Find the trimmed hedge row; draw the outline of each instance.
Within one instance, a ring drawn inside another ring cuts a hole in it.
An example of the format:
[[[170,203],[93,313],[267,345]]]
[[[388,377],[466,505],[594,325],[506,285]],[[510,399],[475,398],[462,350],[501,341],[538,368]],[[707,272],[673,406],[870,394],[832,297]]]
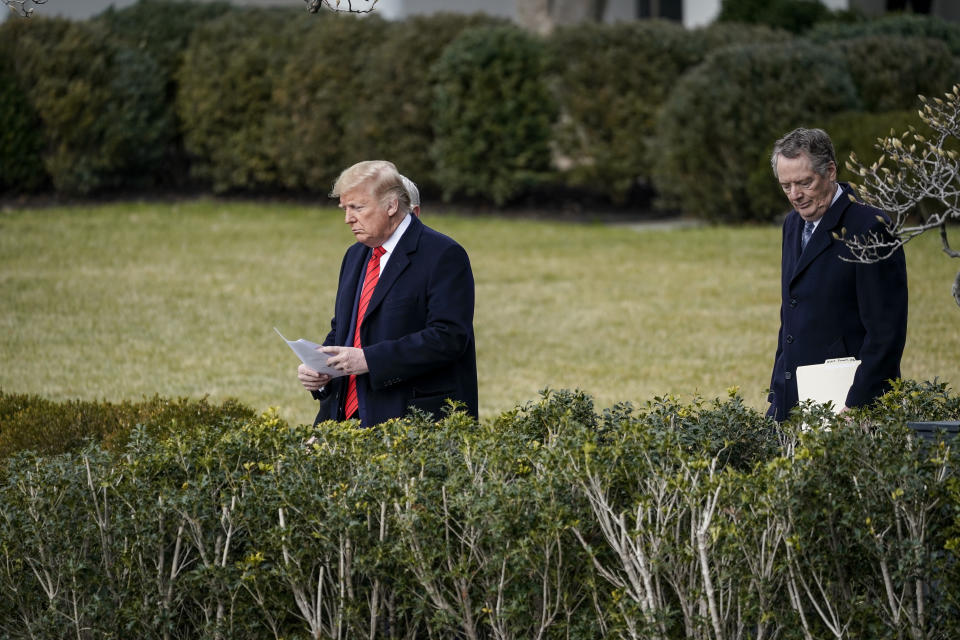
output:
[[[49,19],[9,20],[0,26],[0,105],[12,125],[0,139],[0,166],[20,168],[3,173],[1,189],[13,191],[52,187],[63,192],[90,193],[118,187],[184,183],[189,178],[218,192],[278,190],[324,193],[343,166],[368,157],[390,157],[431,194],[505,204],[558,188],[569,188],[623,203],[656,189],[663,205],[715,220],[765,220],[782,211],[784,202],[756,201],[751,195],[775,183],[770,175],[756,172],[765,147],[790,127],[822,122],[839,112],[883,113],[914,108],[917,93],[937,94],[956,79],[960,26],[929,18],[892,18],[860,23],[834,23],[814,28],[803,39],[767,27],[724,22],[690,32],[673,23],[652,21],[562,28],[544,40],[496,18],[439,14],[388,24],[378,18],[236,7],[222,3],[142,2],[80,23]]]
[[[899,637],[954,638],[960,631],[960,485],[953,448],[944,442],[917,441],[905,426],[906,420],[960,418],[960,401],[941,385],[903,382],[868,410],[856,410],[840,421],[824,408],[810,407],[780,429],[738,398],[685,404],[658,397],[638,410],[625,403],[597,413],[589,397],[575,391],[545,392],[542,398],[481,425],[458,413],[436,423],[417,415],[364,431],[347,422],[291,427],[270,414],[254,417],[232,414],[158,431],[135,427],[125,447],[108,450],[94,444],[59,455],[17,452],[0,465],[0,634],[5,637],[288,638],[537,638]],[[4,429],[19,422],[3,413]]]
[[[55,402],[39,396],[7,393],[0,390],[0,460],[20,451],[31,450],[43,455],[54,455],[77,450],[93,441],[111,451],[120,451],[125,447],[134,428],[143,429],[154,437],[165,437],[178,431],[216,423],[221,420],[234,421],[253,418],[257,413],[234,400],[218,405],[211,404],[205,398],[197,401],[183,398],[173,400],[157,396],[137,402],[126,401],[121,403],[77,401]]]

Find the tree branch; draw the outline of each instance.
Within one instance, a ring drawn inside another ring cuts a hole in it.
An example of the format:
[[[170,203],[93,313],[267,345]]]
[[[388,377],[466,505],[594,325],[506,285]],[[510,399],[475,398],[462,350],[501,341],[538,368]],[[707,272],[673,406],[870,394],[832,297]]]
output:
[[[362,14],[371,13],[379,0],[358,0],[357,4],[360,5],[366,4],[366,8],[354,8],[354,4],[353,0],[304,0],[308,12],[313,13],[317,13],[324,8],[334,12],[338,12]],[[346,5],[344,9],[340,7]]]
[[[29,6],[30,4],[39,5],[45,4],[47,0],[2,0],[3,4],[9,8],[14,13],[21,17],[31,17],[34,11],[33,7]]]

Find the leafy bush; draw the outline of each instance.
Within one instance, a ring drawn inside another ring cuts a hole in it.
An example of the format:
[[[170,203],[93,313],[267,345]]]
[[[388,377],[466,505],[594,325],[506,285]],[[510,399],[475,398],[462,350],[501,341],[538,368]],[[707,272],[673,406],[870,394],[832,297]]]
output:
[[[432,124],[434,120],[433,79],[430,71],[447,45],[465,29],[478,26],[506,25],[506,21],[483,14],[468,15],[448,13],[438,13],[427,15],[418,15],[390,24],[388,28],[371,30],[366,36],[379,38],[379,44],[370,43],[361,57],[357,79],[360,85],[350,102],[336,117],[342,121],[343,132],[340,146],[356,159],[386,158],[395,163],[402,172],[417,183],[422,193],[430,191],[438,192],[439,185],[435,178],[436,166],[430,152],[434,137]]]
[[[757,161],[768,154],[775,140],[797,126],[822,120],[829,114],[859,108],[856,93],[849,71],[824,49],[799,40],[782,45],[745,45],[720,49],[680,78],[663,109],[658,125],[654,178],[664,206],[675,207],[710,220],[738,221],[770,219],[783,208],[772,201],[758,201],[751,197],[750,183],[774,182],[769,173],[756,174]]]
[[[826,22],[839,17],[818,0],[723,0],[717,20],[721,22],[736,22],[767,25],[797,33],[805,32],[818,23]]]
[[[202,24],[192,32],[177,78],[179,88],[176,100],[177,113],[184,126],[184,146],[192,158],[191,172],[197,178],[211,183],[215,191],[222,192],[232,189],[251,190],[261,186],[275,186],[279,180],[275,159],[269,154],[264,122],[271,108],[271,97],[280,72],[293,50],[297,50],[301,34],[310,24],[301,11],[273,9],[238,9]]]
[[[48,179],[42,163],[43,141],[39,118],[13,76],[4,69],[0,63],[0,120],[4,123],[0,133],[0,192],[29,192],[41,187]],[[4,31],[0,27],[0,35]]]
[[[169,88],[173,89],[173,79],[181,65],[185,48],[194,29],[208,21],[230,11],[232,6],[227,2],[219,1],[198,3],[181,0],[139,0],[134,4],[118,9],[112,5],[93,19],[105,26],[115,38],[130,47],[143,50],[155,60]],[[173,99],[173,92],[168,96]]]
[[[277,170],[276,181],[288,189],[311,190],[327,194],[340,171],[357,161],[371,159],[360,155],[361,151],[344,143],[344,121],[353,114],[364,114],[371,96],[364,93],[361,79],[369,62],[367,56],[373,55],[383,39],[386,24],[377,17],[359,18],[350,15],[327,14],[307,25],[298,44],[286,50],[283,67],[276,80],[271,103],[263,124],[263,149]]]
[[[169,136],[162,151],[162,161],[154,169],[154,176],[159,183],[180,182],[186,177],[187,171],[181,128],[177,122],[175,103],[177,86],[175,81],[191,32],[203,23],[227,12],[231,5],[226,2],[207,2],[199,3],[176,0],[138,0],[136,4],[117,9],[112,6],[95,18],[95,22],[103,25],[110,33],[112,38],[123,46],[146,54],[156,62],[164,89],[162,110],[164,120],[175,124],[176,134]]]
[[[949,443],[918,441],[905,426],[906,419],[960,419],[960,402],[943,384],[902,382],[872,406],[837,417],[824,407],[805,406],[790,423],[777,427],[737,397],[689,405],[661,397],[638,409],[623,403],[597,414],[588,395],[557,390],[482,425],[459,413],[437,422],[420,413],[367,430],[352,422],[290,427],[271,414],[209,416],[187,429],[134,428],[124,447],[108,451],[94,445],[57,456],[20,452],[0,463],[0,633],[5,637],[374,637],[660,637],[664,639],[738,637],[831,637],[841,623],[850,637],[954,637],[959,630],[954,607],[960,594],[958,543],[960,496],[955,456]],[[0,413],[6,426],[17,412],[6,407]]]
[[[954,56],[960,56],[960,24],[946,21],[940,18],[915,14],[897,13],[871,20],[844,22],[835,22],[821,23],[806,33],[805,37],[816,43],[848,40],[866,36],[893,36],[931,38],[941,40],[947,45]]]
[[[960,64],[944,42],[928,38],[909,38],[894,36],[866,36],[831,43],[832,47],[844,55],[865,111],[875,112],[915,109],[919,106],[917,95],[922,94],[928,95],[941,93],[950,87],[960,75]]]
[[[138,426],[157,436],[218,422],[222,419],[241,419],[255,416],[254,411],[233,400],[217,405],[210,404],[206,399],[192,401],[187,399],[171,400],[157,396],[138,402],[123,402],[119,404],[75,400],[62,403],[54,402],[38,396],[0,392],[0,458],[6,458],[19,451],[30,449],[45,455],[52,455],[79,449],[91,442],[100,443],[109,450],[121,450],[129,439],[131,431]]]
[[[820,126],[829,133],[833,142],[837,159],[839,180],[856,181],[857,177],[849,175],[845,166],[852,152],[868,166],[879,159],[880,153],[876,147],[878,138],[889,135],[890,130],[904,131],[912,126],[925,135],[931,130],[919,117],[916,110],[896,111],[879,113],[847,112],[837,114],[824,121]]]
[[[94,24],[38,18],[27,21],[17,20],[4,23],[0,51],[10,62],[10,67],[41,121],[45,140],[44,164],[57,190],[69,193],[86,193],[122,185],[140,185],[152,175],[162,158],[164,146],[172,134],[172,124],[163,112],[165,85],[155,62],[145,53],[116,44],[102,27]]]
[[[788,42],[794,38],[793,34],[788,31],[760,24],[751,24],[740,22],[724,22],[714,21],[708,25],[694,29],[689,32],[701,56],[701,60],[714,50],[733,45],[756,44],[768,43],[772,44]]]
[[[437,181],[443,186],[445,198],[460,195],[488,199],[501,206],[550,177],[550,136],[556,109],[543,78],[545,62],[543,41],[515,27],[477,27],[463,32],[448,46],[434,67],[436,108],[434,124],[435,138],[433,152],[437,167]]]
[[[648,183],[650,174],[650,148],[655,129],[656,114],[676,79],[700,58],[687,31],[674,22],[642,20],[608,25],[589,23],[560,28],[548,39],[547,48],[553,94],[562,114],[553,137],[554,152],[565,171],[565,181],[572,186],[592,188],[621,203],[640,180]]]

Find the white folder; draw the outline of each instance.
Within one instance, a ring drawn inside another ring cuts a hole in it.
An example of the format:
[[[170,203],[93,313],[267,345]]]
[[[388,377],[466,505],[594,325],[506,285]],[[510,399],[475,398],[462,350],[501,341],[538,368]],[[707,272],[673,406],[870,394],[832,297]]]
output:
[[[862,361],[850,357],[845,358],[829,359],[822,364],[810,365],[797,367],[796,373],[799,401],[811,400],[817,403],[823,403],[832,402],[834,412],[838,413],[845,405],[848,392],[853,382],[856,370]]]

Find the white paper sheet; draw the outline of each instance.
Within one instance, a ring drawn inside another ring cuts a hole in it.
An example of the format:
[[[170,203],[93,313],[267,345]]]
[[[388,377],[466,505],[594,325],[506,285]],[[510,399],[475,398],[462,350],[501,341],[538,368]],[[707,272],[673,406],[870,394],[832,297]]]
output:
[[[334,378],[346,375],[345,373],[336,369],[327,366],[326,362],[330,356],[317,350],[321,345],[302,339],[294,340],[296,341],[287,340],[275,326],[274,328],[276,332],[290,347],[301,360],[306,365],[319,373],[327,374]]]
[[[861,361],[850,358],[839,358],[826,361],[822,364],[797,367],[796,371],[799,401],[812,400],[817,403],[833,402],[833,412],[838,413],[845,406],[847,394],[852,384],[855,373]]]

